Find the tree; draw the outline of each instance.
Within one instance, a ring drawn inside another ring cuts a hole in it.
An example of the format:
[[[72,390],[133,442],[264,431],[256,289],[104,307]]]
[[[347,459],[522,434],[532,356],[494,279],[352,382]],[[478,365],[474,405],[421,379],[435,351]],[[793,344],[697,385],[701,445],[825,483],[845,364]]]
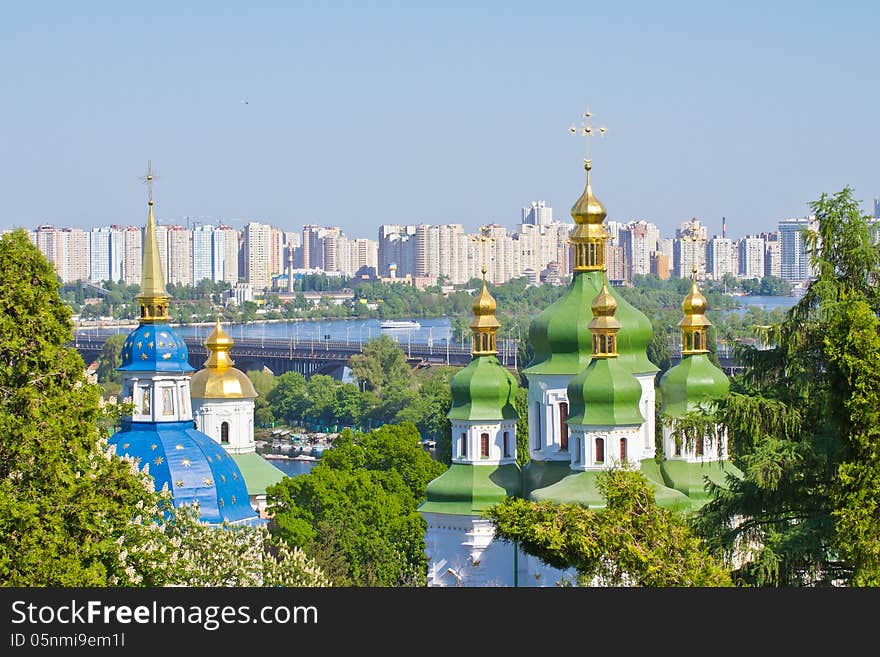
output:
[[[352,371],[364,389],[372,391],[381,396],[386,387],[393,384],[407,385],[411,377],[411,371],[406,362],[403,350],[399,344],[386,335],[370,340],[364,344],[361,354],[357,354],[351,357],[349,365]]]
[[[674,510],[657,507],[651,485],[637,470],[615,469],[599,473],[597,484],[608,505],[597,512],[576,504],[560,504],[511,498],[488,509],[485,515],[495,522],[497,536],[504,540],[515,541],[528,553],[559,569],[576,569],[580,585],[625,585],[659,587],[682,586],[728,586],[732,584],[729,574],[720,562],[711,556],[705,544],[692,533],[684,517]]]
[[[427,562],[424,550],[424,522],[416,507],[424,499],[427,483],[443,472],[445,467],[430,457],[420,446],[418,433],[412,424],[398,426],[389,425],[365,434],[344,430],[334,441],[333,449],[326,451],[320,462],[309,474],[286,479],[267,490],[275,520],[274,532],[280,539],[301,547],[314,558],[336,585],[377,586],[425,585]]]
[[[732,393],[717,412],[729,436],[731,454],[745,478],[730,481],[727,489],[713,488],[714,496],[694,523],[697,530],[726,558],[739,554],[743,562],[736,575],[744,581],[758,585],[787,586],[844,584],[875,585],[880,582],[880,527],[875,510],[880,506],[880,458],[876,450],[880,400],[878,317],[880,306],[876,283],[880,270],[880,254],[870,235],[867,221],[848,187],[831,196],[824,194],[811,205],[819,228],[803,234],[816,276],[799,302],[786,315],[784,320],[766,330],[767,349],[740,347],[739,358],[746,371],[732,382]]]
[[[128,462],[105,452],[101,442],[100,387],[85,382],[85,366],[77,351],[64,345],[72,339],[69,308],[61,301],[53,268],[21,229],[0,238],[0,383],[0,536],[0,583],[18,586],[105,586],[114,578],[127,579],[119,545],[140,507],[153,505],[154,500]],[[151,570],[140,573],[145,583],[152,583]]]
[[[96,374],[99,382],[104,383],[121,383],[121,374],[116,370],[122,363],[121,355],[122,353],[122,348],[127,336],[124,334],[115,334],[108,337],[105,341],[97,360],[98,366]]]
[[[291,371],[276,377],[276,384],[269,393],[267,397],[274,417],[284,419],[289,425],[297,425],[302,421],[306,407],[307,383],[305,377],[300,373]]]

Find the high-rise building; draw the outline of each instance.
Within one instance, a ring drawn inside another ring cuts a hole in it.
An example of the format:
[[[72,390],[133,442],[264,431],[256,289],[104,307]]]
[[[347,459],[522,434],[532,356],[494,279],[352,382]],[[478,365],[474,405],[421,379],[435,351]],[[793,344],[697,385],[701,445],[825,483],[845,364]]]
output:
[[[553,223],[552,208],[547,206],[544,200],[537,201],[532,201],[528,206],[522,208],[522,224],[539,225],[547,225]]]
[[[124,282],[128,285],[139,285],[142,277],[143,243],[143,234],[142,229],[136,226],[127,226],[123,231],[123,258],[122,277]]]
[[[224,281],[234,284],[239,282],[240,275],[239,268],[241,245],[241,235],[238,230],[222,224],[213,231],[214,251],[218,254],[214,269],[214,282]]]
[[[760,233],[765,242],[764,276],[770,276],[781,277],[781,244],[778,231],[767,233]]]
[[[377,272],[379,276],[389,276],[393,264],[396,278],[415,274],[415,235],[416,229],[415,225],[403,225],[389,224],[379,226],[378,233],[378,268]]]
[[[628,271],[628,280],[633,281],[635,275],[647,275],[650,271],[650,254],[656,250],[659,237],[659,229],[655,224],[642,220],[629,223],[619,230],[620,242],[624,248],[626,264]]]
[[[187,228],[178,225],[168,226],[169,282],[180,285],[193,285],[193,257],[192,232]]]
[[[756,235],[747,235],[738,241],[738,272],[740,277],[745,279],[760,278],[765,275],[765,254],[766,246],[763,238]]]
[[[192,268],[191,280],[195,286],[204,279],[215,280],[214,269],[215,255],[213,234],[215,230],[214,226],[207,224],[195,226],[192,230],[192,254],[191,258]]]
[[[880,197],[875,197],[874,200],[873,205],[874,209],[873,214],[874,218],[880,218]]]
[[[66,283],[88,280],[89,275],[90,256],[89,245],[89,233],[79,228],[65,228],[62,234],[63,260],[62,273],[62,281]]]
[[[166,281],[170,281],[170,261],[168,253],[168,225],[161,225],[157,223],[155,226],[156,239],[158,244],[160,263],[161,268]]]
[[[715,280],[721,280],[727,274],[735,276],[737,272],[737,261],[734,243],[732,239],[715,235],[712,239],[708,241],[706,249],[706,255],[707,261],[706,265],[707,271],[707,276]]]
[[[794,284],[802,282],[810,276],[810,269],[803,236],[803,231],[811,229],[814,217],[805,217],[781,220],[778,224],[780,237],[781,277]]]
[[[662,280],[668,279],[670,275],[669,266],[669,257],[665,254],[659,251],[657,251],[651,254],[651,273]]]
[[[341,228],[337,227],[327,227],[320,231],[320,247],[322,254],[321,265],[317,267],[327,272],[336,272],[340,271],[340,264],[338,254],[337,244],[344,236]],[[317,266],[313,264],[313,267]]]
[[[270,248],[270,276],[283,273],[286,268],[286,262],[284,236],[284,231],[279,228],[272,226],[270,239],[271,243]]]
[[[271,262],[271,225],[251,221],[244,227],[243,236],[244,276],[246,281],[255,292],[261,292],[271,286],[272,280],[270,268]]]
[[[302,234],[302,246],[300,252],[301,258],[300,267],[303,269],[324,269],[323,257],[322,231],[316,224],[303,225]]]

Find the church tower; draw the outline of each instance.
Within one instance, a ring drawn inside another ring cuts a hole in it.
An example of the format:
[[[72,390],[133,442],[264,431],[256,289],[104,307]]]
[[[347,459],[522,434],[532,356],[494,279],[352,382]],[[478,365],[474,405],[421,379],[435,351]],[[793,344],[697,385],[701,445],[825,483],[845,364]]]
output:
[[[152,175],[149,169],[146,180],[150,189],[148,221],[144,235],[142,289],[137,298],[140,308],[139,326],[128,335],[122,350],[122,397],[133,404],[132,414],[122,420],[121,430],[108,440],[118,454],[136,459],[141,468],[148,466],[157,490],[166,486],[172,494],[175,506],[198,502],[202,521],[210,524],[237,523],[255,524],[261,522],[249,501],[241,471],[231,457],[207,435],[195,429],[190,398],[190,376],[194,368],[189,364],[186,343],[170,328],[168,313],[170,298],[166,290],[161,266],[153,212]]]
[[[203,368],[191,377],[191,395],[196,426],[222,446],[237,464],[243,475],[252,507],[259,512],[262,517],[266,517],[266,489],[282,480],[286,474],[256,452],[254,437],[254,400],[258,394],[246,374],[235,367],[229,353],[234,343],[230,335],[224,331],[218,319],[213,330],[204,342],[209,354]]]
[[[706,317],[707,301],[698,288],[695,267],[692,272],[691,290],[682,303],[684,317],[679,323],[682,334],[682,357],[680,362],[665,372],[660,381],[663,442],[663,460],[661,470],[668,485],[688,495],[696,508],[709,501],[705,486],[705,477],[725,488],[727,473],[741,478],[743,472],[727,461],[727,436],[722,428],[708,423],[703,430],[687,429],[683,420],[688,414],[702,412],[710,416],[717,406],[717,401],[728,394],[729,382],[726,376],[709,358],[707,329],[711,324]]]
[[[519,495],[521,473],[516,461],[516,430],[517,414],[514,405],[518,385],[516,377],[497,360],[496,333],[500,325],[495,315],[496,302],[488,291],[484,266],[482,290],[473,303],[473,319],[470,325],[473,335],[472,361],[457,373],[451,382],[452,404],[447,416],[451,420],[452,465],[441,475],[428,484],[425,501],[418,507],[428,525],[425,537],[429,586],[477,586],[496,585],[515,586],[515,546],[495,540],[492,522],[480,516],[483,511],[506,497]]]

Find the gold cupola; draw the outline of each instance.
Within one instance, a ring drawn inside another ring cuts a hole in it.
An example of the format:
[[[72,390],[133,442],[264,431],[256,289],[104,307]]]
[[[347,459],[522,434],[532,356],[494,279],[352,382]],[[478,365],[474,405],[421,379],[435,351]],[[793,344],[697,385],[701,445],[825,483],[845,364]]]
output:
[[[590,182],[591,160],[587,159],[585,163],[586,175],[586,188],[571,210],[571,214],[576,224],[570,235],[570,240],[573,246],[574,266],[574,272],[605,270],[605,244],[610,236],[603,224],[607,214],[605,208],[593,193]]]
[[[684,299],[682,305],[684,316],[679,325],[682,330],[682,355],[708,353],[707,340],[707,328],[712,325],[705,316],[707,308],[707,301],[700,291],[696,281],[696,269],[692,273],[692,284],[690,292]]]
[[[140,323],[144,325],[169,321],[168,312],[170,297],[166,290],[157,241],[153,209],[152,188],[153,176],[149,168],[146,178],[149,188],[148,207],[149,205],[148,219],[143,242],[143,251],[141,292],[136,295],[140,309]]]
[[[475,299],[472,306],[474,317],[470,324],[473,335],[473,343],[472,356],[492,355],[497,353],[496,346],[496,333],[500,325],[495,315],[497,305],[495,300],[488,291],[486,279],[486,269],[482,268],[483,283],[481,292]]]
[[[258,396],[249,378],[242,372],[234,367],[234,363],[228,353],[233,345],[233,340],[223,329],[218,318],[212,332],[204,342],[209,354],[203,368],[195,373],[191,380],[191,398],[196,399],[216,399],[243,398],[252,399]]]
[[[603,287],[593,300],[591,306],[593,318],[587,326],[592,335],[592,358],[614,358],[618,357],[617,348],[617,334],[621,327],[621,325],[614,315],[617,309],[617,303],[604,282]]]

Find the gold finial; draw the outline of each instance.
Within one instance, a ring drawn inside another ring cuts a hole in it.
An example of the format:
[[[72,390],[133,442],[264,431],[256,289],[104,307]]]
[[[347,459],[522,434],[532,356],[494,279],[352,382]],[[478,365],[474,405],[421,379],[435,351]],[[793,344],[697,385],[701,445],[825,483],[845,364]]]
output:
[[[495,316],[496,302],[488,290],[486,277],[487,269],[487,243],[496,239],[490,236],[488,226],[482,226],[478,236],[472,236],[471,241],[480,241],[482,249],[482,287],[481,291],[474,300],[472,306],[474,317],[470,325],[473,335],[473,343],[472,354],[475,356],[492,355],[497,353],[496,346],[496,333],[500,324]]]
[[[148,161],[148,168],[147,175],[141,179],[148,184],[148,220],[144,235],[141,292],[136,296],[140,306],[140,323],[150,323],[168,321],[168,308],[170,297],[166,290],[156,234],[153,211],[152,184],[155,177],[152,173],[151,161]]]
[[[684,318],[678,323],[682,330],[682,356],[708,352],[707,337],[707,328],[712,325],[705,316],[707,309],[707,300],[701,293],[697,284],[697,245],[706,240],[699,236],[698,221],[693,217],[686,232],[690,234],[685,238],[690,241],[693,247],[692,262],[692,279],[691,290],[682,303]]]
[[[583,115],[583,123],[579,129],[573,125],[568,128],[571,135],[580,135],[585,137],[586,151],[585,166],[589,180],[589,170],[591,169],[590,148],[590,138],[596,135],[603,136],[607,133],[607,128],[603,126],[595,129],[590,123],[590,119],[593,113],[588,108]]]
[[[569,129],[571,134],[584,136],[586,140],[587,156],[585,160],[586,178],[585,190],[571,209],[571,215],[576,224],[569,238],[574,250],[574,272],[605,270],[605,243],[610,236],[603,224],[607,214],[604,207],[592,191],[590,179],[592,164],[589,154],[590,138],[596,134],[603,135],[608,131],[603,127],[597,129],[588,123],[592,114],[589,110],[584,113],[584,123],[579,130],[572,125]]]
[[[690,227],[686,231],[690,236],[685,238],[690,240],[693,247],[692,252],[692,280],[696,280],[698,255],[698,245],[706,243],[706,238],[700,236],[699,232],[699,222],[696,218],[692,218],[690,222]]]
[[[617,349],[617,340],[616,336],[621,326],[615,315],[617,303],[608,288],[607,283],[603,283],[603,287],[593,300],[591,306],[593,318],[587,326],[592,335],[593,350],[592,354],[594,358],[613,358],[618,356]]]
[[[204,343],[209,354],[204,366],[208,368],[222,369],[232,367],[234,363],[228,353],[234,344],[231,336],[224,331],[221,325],[219,315],[218,315],[215,322],[215,326],[212,332],[206,339]]]

